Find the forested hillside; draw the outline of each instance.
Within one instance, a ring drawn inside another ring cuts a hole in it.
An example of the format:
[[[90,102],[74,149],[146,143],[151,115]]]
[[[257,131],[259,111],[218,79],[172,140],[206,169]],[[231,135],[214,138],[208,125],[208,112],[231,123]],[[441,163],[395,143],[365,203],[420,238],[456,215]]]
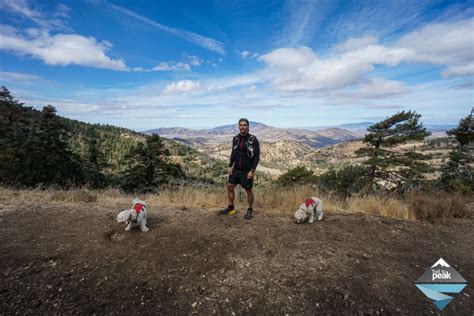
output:
[[[0,142],[2,149],[0,156],[1,169],[0,182],[6,185],[19,187],[46,186],[67,187],[81,185],[85,185],[97,188],[112,186],[118,186],[130,190],[155,190],[162,184],[173,182],[192,181],[202,183],[211,183],[223,181],[220,176],[225,172],[225,163],[208,157],[187,146],[171,141],[163,139],[156,135],[151,137],[128,129],[108,125],[90,124],[58,116],[54,107],[49,105],[40,111],[24,105],[15,99],[6,88],[2,87],[0,94]]]

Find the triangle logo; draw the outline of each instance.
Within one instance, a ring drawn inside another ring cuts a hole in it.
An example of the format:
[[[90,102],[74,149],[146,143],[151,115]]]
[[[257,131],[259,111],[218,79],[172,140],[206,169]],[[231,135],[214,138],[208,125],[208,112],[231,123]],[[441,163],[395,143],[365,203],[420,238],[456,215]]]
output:
[[[452,267],[443,259],[441,258],[424,272],[417,280],[416,286],[422,293],[432,300],[435,306],[441,311],[455,298],[445,293],[459,294],[467,285],[467,281]]]

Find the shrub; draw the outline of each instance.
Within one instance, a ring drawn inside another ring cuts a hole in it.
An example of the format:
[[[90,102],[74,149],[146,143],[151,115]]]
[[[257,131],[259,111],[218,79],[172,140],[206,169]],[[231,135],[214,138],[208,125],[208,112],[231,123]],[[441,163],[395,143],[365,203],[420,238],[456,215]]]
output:
[[[277,184],[284,186],[300,185],[307,184],[315,184],[317,179],[313,172],[307,169],[303,166],[298,166],[288,171],[280,176],[277,180]]]
[[[361,166],[349,166],[337,171],[333,169],[318,177],[318,185],[321,190],[325,192],[333,192],[337,195],[344,198],[349,197],[354,194],[361,193],[363,194],[367,192],[371,182],[367,176],[366,178],[367,167]]]
[[[407,202],[411,210],[413,217],[418,220],[431,222],[432,223],[438,222],[448,218],[457,218],[470,217],[470,213],[468,209],[468,202],[466,197],[458,193],[448,193],[439,191],[430,193],[431,194],[416,192],[410,193],[407,197]]]

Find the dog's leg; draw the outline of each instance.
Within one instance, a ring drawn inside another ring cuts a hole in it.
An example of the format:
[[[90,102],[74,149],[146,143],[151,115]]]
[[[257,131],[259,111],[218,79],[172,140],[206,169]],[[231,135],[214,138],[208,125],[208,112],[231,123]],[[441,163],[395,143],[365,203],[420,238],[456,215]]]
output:
[[[144,232],[148,232],[149,230],[150,229],[146,227],[145,223],[142,222],[141,227],[141,231]]]
[[[321,200],[319,200],[316,206],[317,220],[320,221],[322,220],[323,216],[323,204]]]
[[[310,216],[309,219],[308,223],[312,224],[314,221],[314,207],[309,207]]]
[[[142,219],[140,223],[140,227],[142,232],[148,232],[149,230],[146,225],[147,225],[146,215],[145,212],[142,216]]]
[[[131,229],[132,224],[133,223],[129,222],[126,227],[125,230],[126,231],[130,231]]]

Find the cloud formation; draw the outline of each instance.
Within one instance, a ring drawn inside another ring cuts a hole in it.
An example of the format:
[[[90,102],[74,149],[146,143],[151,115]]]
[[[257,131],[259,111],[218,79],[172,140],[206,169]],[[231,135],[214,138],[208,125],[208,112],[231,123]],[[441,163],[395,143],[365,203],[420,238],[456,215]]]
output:
[[[104,1],[96,1],[103,4],[117,12],[128,17],[142,22],[155,28],[181,38],[189,42],[202,47],[208,50],[223,56],[227,55],[224,44],[214,39],[203,36],[199,34],[177,28],[168,27],[151,19],[141,15],[133,11],[117,5],[111,3],[107,1],[103,0]]]
[[[13,1],[7,0],[0,0],[0,5],[5,11],[20,17],[27,19],[44,29],[50,30],[57,29],[65,31],[71,31],[71,29],[67,26],[66,21],[69,17],[69,7],[63,4],[59,4],[53,10],[53,14],[47,14],[37,9],[32,7],[28,0],[17,0]]]
[[[333,54],[327,57],[320,57],[311,48],[303,46],[277,49],[258,58],[265,64],[265,73],[272,87],[282,91],[295,92],[305,91],[310,92],[330,90],[338,90],[353,87],[359,88],[360,96],[377,97],[406,93],[409,91],[402,82],[377,78],[370,79],[369,75],[374,71],[376,66],[381,65],[389,67],[394,67],[402,63],[428,63],[447,66],[441,73],[445,77],[468,76],[474,74],[474,32],[474,19],[451,23],[438,23],[426,25],[419,30],[406,35],[400,39],[391,47],[378,44],[377,38],[370,36],[366,36],[359,38],[352,38],[336,46]]]
[[[161,63],[150,70],[155,71],[190,71],[191,69],[190,65],[185,63],[179,62],[175,63],[171,63],[161,62]]]
[[[425,62],[440,65],[448,65],[447,69],[442,74],[446,77],[474,75],[474,67],[472,62],[474,59],[474,19],[469,19],[451,23],[435,23],[427,25],[419,30],[402,37],[395,45],[410,49],[414,52],[413,57],[410,61],[415,62]]]
[[[192,92],[197,91],[200,89],[200,82],[198,81],[184,80],[176,82],[172,82],[171,84],[168,84],[163,92],[163,95],[179,94]]]
[[[408,57],[411,53],[409,50],[396,48],[392,49],[377,45],[372,45],[324,59],[317,56],[311,48],[306,47],[288,48],[278,49],[268,54],[262,56],[258,59],[265,63],[267,67],[266,71],[270,77],[270,81],[273,86],[280,90],[289,91],[309,91],[332,90],[340,89],[357,84],[364,80],[366,75],[374,70],[375,65],[382,65],[395,66]]]
[[[111,58],[105,54],[112,46],[111,42],[103,41],[98,41],[92,37],[86,37],[75,34],[59,34],[51,35],[47,30],[33,29],[28,29],[26,34],[21,34],[10,29],[9,32],[1,32],[2,38],[0,42],[0,49],[14,52],[19,55],[28,55],[41,60],[49,65],[58,65],[62,66],[69,65],[78,65],[124,71],[128,70],[128,68],[123,60]]]
[[[47,81],[35,75],[13,72],[0,72],[0,77],[1,77],[5,80],[18,82],[22,82],[39,83]]]

